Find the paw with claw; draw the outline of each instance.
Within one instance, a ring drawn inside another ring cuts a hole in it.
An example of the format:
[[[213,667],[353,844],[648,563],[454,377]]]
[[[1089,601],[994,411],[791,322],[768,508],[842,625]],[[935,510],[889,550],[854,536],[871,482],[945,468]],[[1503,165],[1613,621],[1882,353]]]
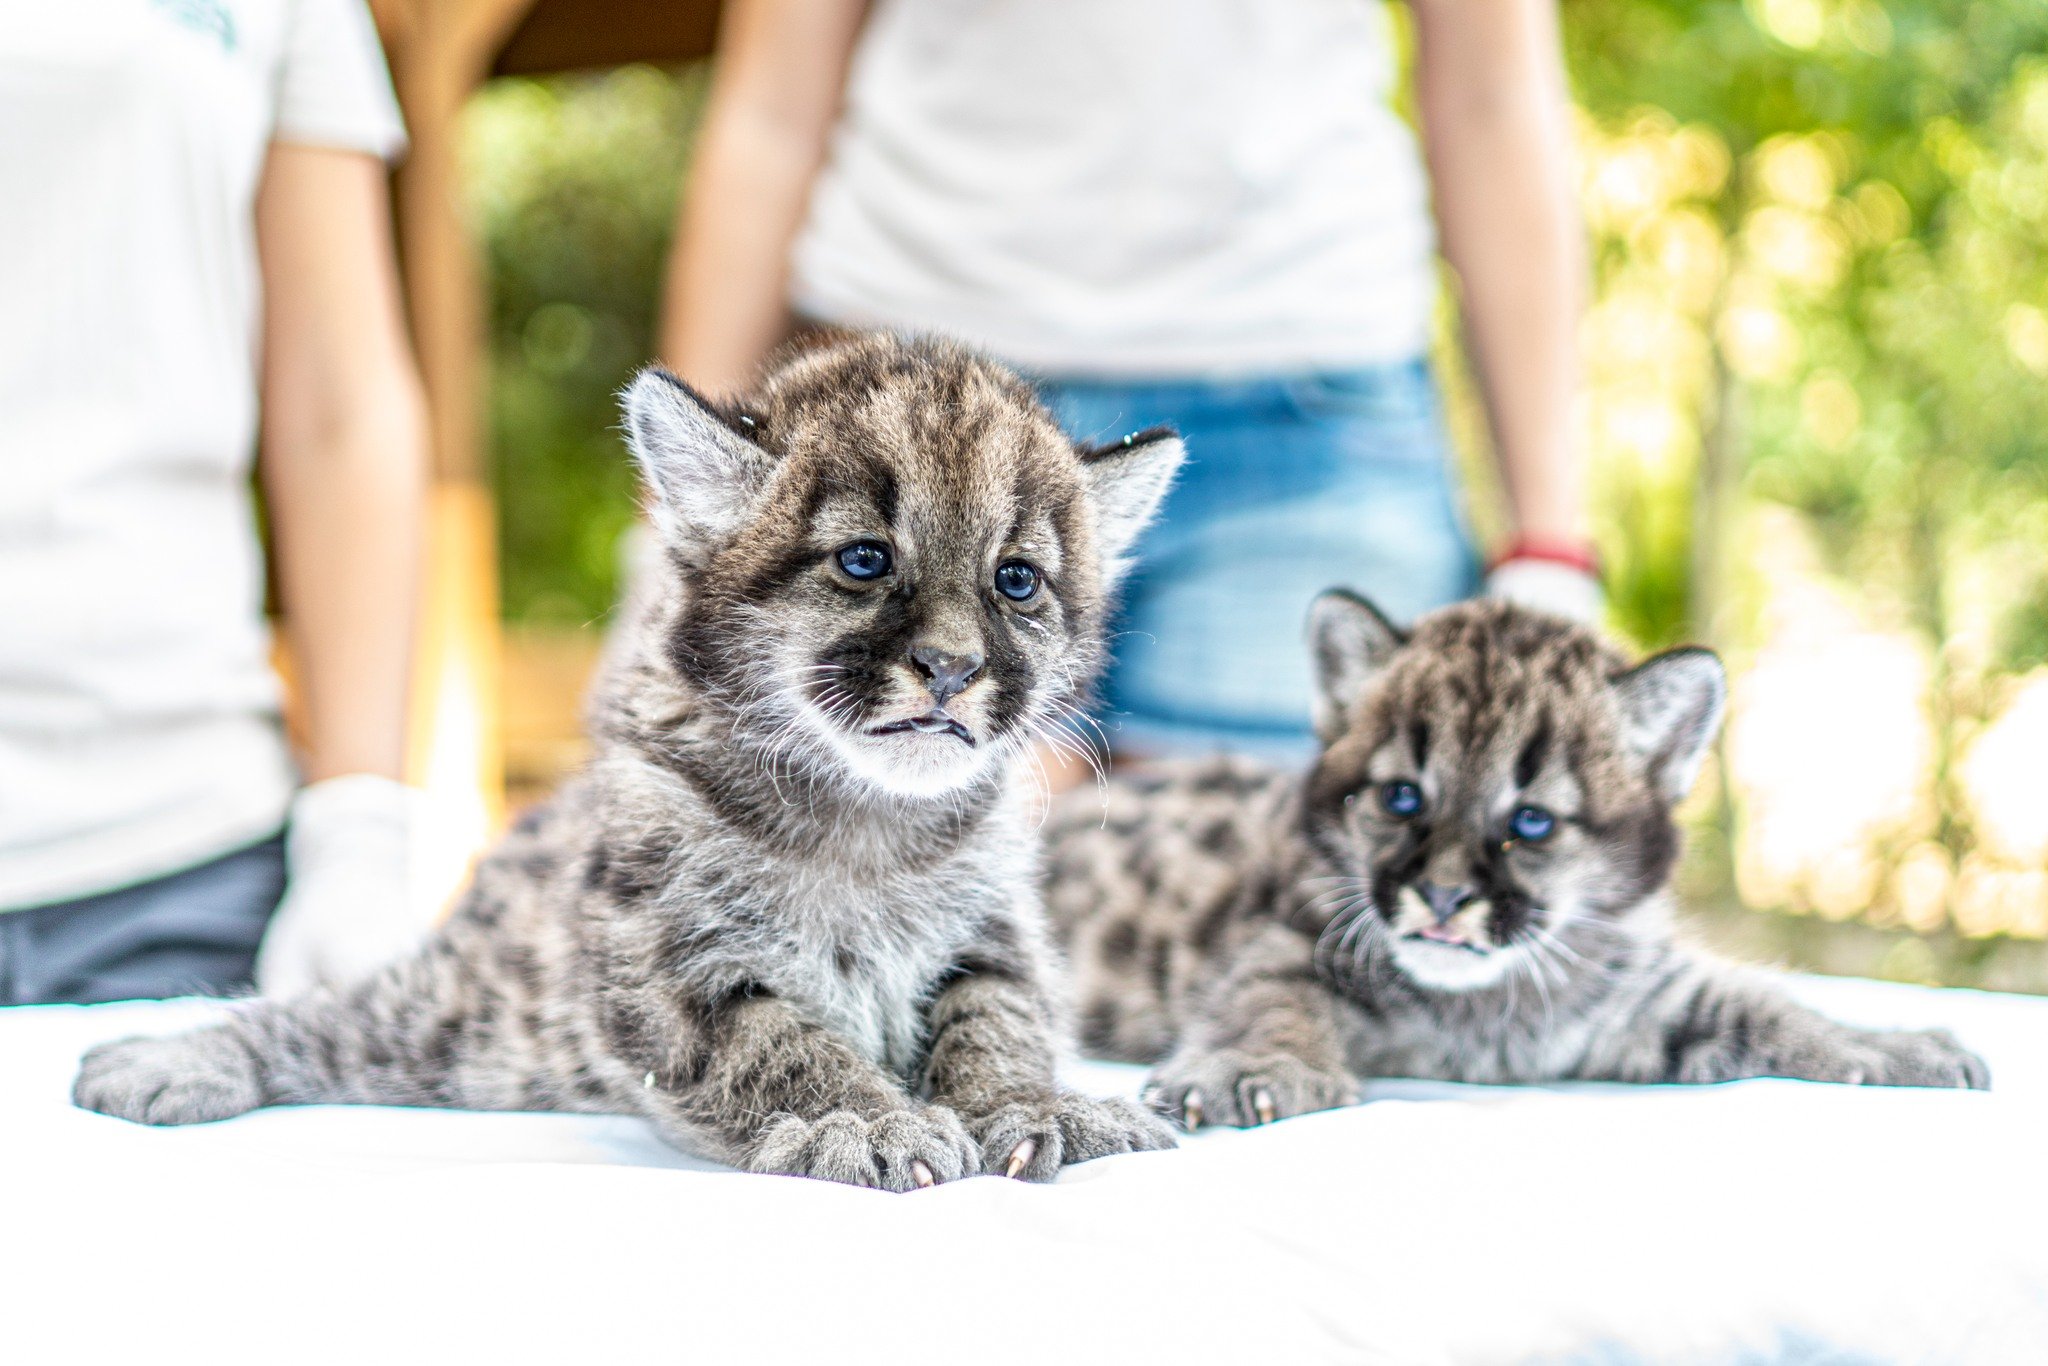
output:
[[[1251,1055],[1234,1049],[1178,1055],[1162,1065],[1146,1085],[1145,1103],[1191,1132],[1206,1123],[1242,1127],[1268,1124],[1291,1116],[1355,1104],[1358,1099],[1357,1083],[1347,1072],[1323,1070],[1284,1054]]]
[[[223,1029],[207,1029],[169,1037],[135,1037],[99,1045],[84,1054],[72,1091],[74,1105],[145,1125],[178,1125],[211,1122],[241,1115],[265,1104],[266,1098],[253,1056]]]
[[[1763,1076],[1783,1077],[1856,1085],[1983,1089],[1990,1085],[1989,1070],[1981,1058],[1967,1050],[1947,1030],[1865,1031],[1828,1027],[1776,1039],[1768,1052],[1759,1053],[1727,1038],[1708,1040],[1686,1053],[1674,1076],[1681,1083],[1713,1083]]]
[[[1172,1148],[1176,1140],[1167,1125],[1135,1104],[1123,1099],[1099,1099],[1073,1092],[1059,1092],[1028,1100],[1014,1101],[969,1122],[983,1150],[983,1171],[1029,1181],[1050,1181],[1064,1166],[1114,1154]]]
[[[1967,1050],[1945,1029],[1888,1031],[1846,1031],[1846,1038],[1819,1037],[1806,1042],[1802,1049],[1788,1049],[1782,1072],[1786,1075],[1862,1085],[1910,1087],[1988,1089],[1990,1074],[1982,1059]]]
[[[941,1106],[926,1106],[868,1116],[849,1110],[834,1111],[812,1120],[786,1114],[772,1121],[756,1143],[746,1165],[755,1172],[793,1175],[895,1191],[918,1189],[972,1174],[981,1169],[981,1152],[957,1115]]]
[[[1942,1029],[1893,1031],[1876,1035],[1872,1040],[1878,1059],[1865,1084],[1912,1087],[1990,1089],[1990,1070],[1982,1058],[1965,1048],[1949,1031]]]

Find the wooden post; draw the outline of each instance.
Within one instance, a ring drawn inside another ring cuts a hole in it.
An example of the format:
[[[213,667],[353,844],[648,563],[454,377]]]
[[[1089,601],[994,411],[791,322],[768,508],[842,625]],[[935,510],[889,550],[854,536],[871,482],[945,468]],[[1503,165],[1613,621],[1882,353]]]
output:
[[[707,54],[714,42],[719,8],[715,0],[368,0],[387,52],[412,144],[395,180],[397,229],[413,336],[428,396],[434,465],[427,580],[422,604],[408,774],[429,793],[436,827],[420,875],[420,895],[438,899],[453,891],[470,859],[503,820],[502,644],[499,626],[495,508],[486,477],[482,434],[486,298],[461,203],[460,120],[469,95],[494,71],[543,72],[637,60],[683,61]]]
[[[494,502],[484,475],[481,427],[485,297],[461,203],[460,118],[467,99],[484,77],[498,47],[532,0],[373,0],[412,143],[394,187],[398,236],[413,336],[429,401],[433,463],[426,582],[421,610],[408,776],[429,793],[433,824],[418,872],[421,896],[438,900],[455,890],[469,861],[502,821],[501,657]]]

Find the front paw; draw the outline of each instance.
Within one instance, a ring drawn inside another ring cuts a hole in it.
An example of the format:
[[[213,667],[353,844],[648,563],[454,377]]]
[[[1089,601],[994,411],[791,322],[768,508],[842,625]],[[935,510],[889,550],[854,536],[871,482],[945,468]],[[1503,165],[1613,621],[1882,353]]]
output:
[[[1144,1094],[1147,1104],[1191,1132],[1205,1123],[1249,1127],[1301,1114],[1355,1104],[1359,1097],[1357,1082],[1348,1072],[1323,1070],[1284,1053],[1250,1054],[1233,1049],[1175,1057],[1161,1066],[1147,1084]]]
[[[868,1117],[849,1110],[834,1111],[814,1120],[786,1114],[774,1120],[757,1142],[747,1164],[751,1171],[798,1176],[895,1191],[905,1191],[960,1178],[979,1170],[982,1154],[958,1116],[944,1107],[927,1106]]]
[[[85,1053],[72,1092],[73,1104],[107,1115],[149,1125],[184,1125],[232,1118],[264,1105],[265,1097],[255,1063],[246,1050],[218,1029],[167,1037],[135,1037],[100,1045]]]
[[[1714,1083],[1756,1077],[1780,1077],[1853,1085],[1988,1089],[1989,1068],[1945,1030],[1869,1032],[1832,1027],[1778,1040],[1764,1053],[1752,1052],[1733,1040],[1717,1040],[1689,1050],[1673,1079],[1683,1083]]]
[[[1029,1181],[1048,1181],[1056,1176],[1063,1166],[1115,1154],[1173,1148],[1177,1142],[1167,1125],[1124,1098],[1100,1099],[1073,1092],[1058,1092],[1041,1098],[1010,1103],[969,1123],[984,1152],[983,1171]]]
[[[1872,1060],[1863,1077],[1856,1078],[1863,1084],[1903,1087],[1990,1089],[1989,1069],[1982,1059],[1962,1046],[1949,1031],[1941,1029],[1881,1033],[1870,1037]]]

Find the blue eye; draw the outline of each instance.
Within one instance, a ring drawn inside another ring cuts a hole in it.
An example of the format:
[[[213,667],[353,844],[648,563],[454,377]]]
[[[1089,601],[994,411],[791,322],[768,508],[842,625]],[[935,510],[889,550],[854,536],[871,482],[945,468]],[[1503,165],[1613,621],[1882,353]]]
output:
[[[837,552],[837,561],[841,570],[851,578],[864,581],[878,578],[888,573],[892,565],[892,558],[887,547],[876,541],[860,541],[847,546]]]
[[[1539,807],[1525,806],[1516,809],[1510,818],[1509,827],[1514,839],[1532,843],[1540,842],[1548,838],[1555,830],[1556,820],[1553,814]]]
[[[1418,813],[1422,807],[1422,795],[1416,784],[1405,781],[1394,781],[1383,784],[1378,791],[1379,803],[1387,813],[1398,818],[1408,818]]]
[[[998,591],[1011,600],[1019,602],[1027,601],[1038,593],[1041,581],[1039,571],[1033,566],[1023,561],[1011,560],[999,565],[995,572],[995,585]]]

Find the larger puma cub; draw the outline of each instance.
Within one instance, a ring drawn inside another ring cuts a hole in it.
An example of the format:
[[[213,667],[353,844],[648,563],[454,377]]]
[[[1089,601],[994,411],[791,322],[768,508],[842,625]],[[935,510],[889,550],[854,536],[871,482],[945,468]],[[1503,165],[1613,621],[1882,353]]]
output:
[[[897,1189],[988,1171],[1048,1180],[1064,1163],[1172,1143],[1165,1126],[1133,1105],[1063,1092],[1052,1079],[1058,1005],[1037,892],[1033,793],[1017,771],[1032,740],[1070,707],[1101,659],[1105,600],[1120,556],[1153,512],[1180,458],[1180,442],[1163,430],[1077,451],[1016,376],[953,347],[865,337],[789,357],[745,406],[714,405],[658,370],[641,375],[626,396],[627,421],[665,553],[661,578],[611,659],[594,707],[595,760],[485,858],[452,920],[423,951],[352,987],[237,1008],[228,1022],[178,1037],[119,1041],[88,1053],[74,1090],[80,1105],[150,1124],[202,1123],[275,1103],[351,1102],[643,1113],[674,1143],[750,1168]]]

